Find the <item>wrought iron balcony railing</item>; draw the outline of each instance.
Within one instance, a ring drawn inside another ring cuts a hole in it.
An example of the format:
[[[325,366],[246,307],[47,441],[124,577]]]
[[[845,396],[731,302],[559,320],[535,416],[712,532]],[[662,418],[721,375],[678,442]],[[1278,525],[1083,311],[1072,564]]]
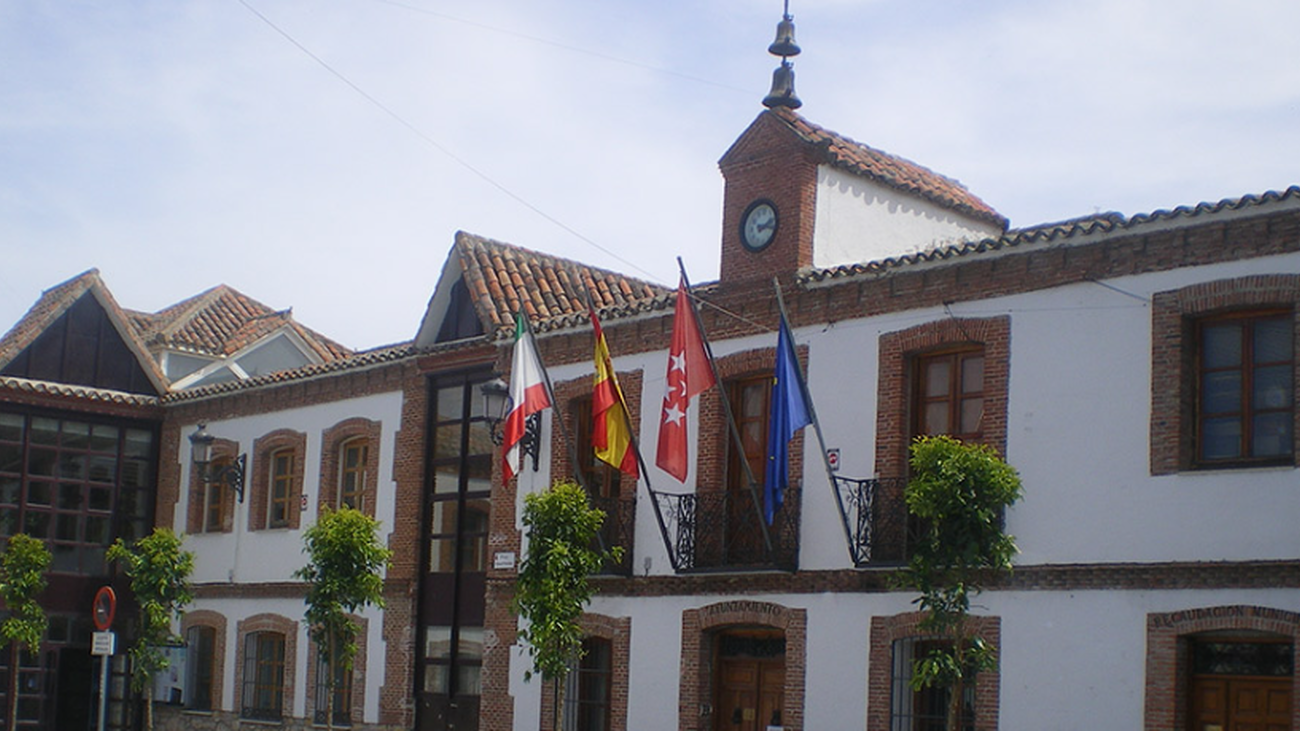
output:
[[[606,549],[617,546],[622,547],[623,555],[620,561],[607,561],[599,573],[627,576],[631,574],[633,563],[634,531],[636,515],[636,496],[605,497],[589,496],[589,504],[605,513],[605,518],[598,537],[598,548]]]
[[[801,494],[798,488],[787,488],[784,494],[783,506],[775,513],[773,522],[767,529],[771,548],[765,538],[762,515],[749,491],[711,491],[687,494],[653,493],[662,531],[675,569],[680,572],[708,570],[775,568],[794,571],[798,563]]]
[[[852,560],[856,566],[901,564],[906,560],[912,536],[903,495],[906,480],[902,478],[872,478],[864,479],[843,477],[836,475],[834,479],[836,495]]]

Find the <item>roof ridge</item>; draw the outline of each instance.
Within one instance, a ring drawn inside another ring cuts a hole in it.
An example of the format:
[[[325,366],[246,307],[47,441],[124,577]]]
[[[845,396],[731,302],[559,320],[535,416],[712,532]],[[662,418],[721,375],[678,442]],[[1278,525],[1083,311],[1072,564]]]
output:
[[[1203,202],[1128,216],[1115,212],[1107,212],[1009,230],[1000,236],[947,245],[930,250],[895,257],[804,271],[799,277],[803,281],[817,281],[866,273],[877,273],[886,270],[1036,243],[1047,243],[1082,235],[1120,230],[1128,231],[1145,225],[1250,208],[1294,201],[1300,204],[1300,185],[1293,185],[1281,191],[1273,190],[1210,202]]]
[[[902,156],[860,142],[848,136],[817,124],[792,110],[779,107],[763,112],[787,128],[805,143],[821,151],[827,163],[882,184],[923,198],[936,204],[997,225],[1006,230],[1009,220],[972,192],[959,180]]]

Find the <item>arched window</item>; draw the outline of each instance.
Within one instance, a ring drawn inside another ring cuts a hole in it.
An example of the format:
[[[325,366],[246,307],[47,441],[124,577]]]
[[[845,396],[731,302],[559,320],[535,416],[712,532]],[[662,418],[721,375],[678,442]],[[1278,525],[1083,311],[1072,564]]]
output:
[[[582,655],[576,667],[569,673],[565,695],[566,709],[564,731],[609,731],[610,727],[612,675],[612,642],[608,639],[597,637],[587,637],[582,642]]]
[[[285,637],[282,633],[270,631],[248,633],[245,637],[241,717],[263,720],[278,720],[283,716],[285,660]]]
[[[369,440],[363,436],[345,441],[340,447],[339,460],[339,472],[337,504],[338,508],[347,507],[362,511],[369,457]]]
[[[284,448],[272,452],[269,459],[269,486],[267,528],[279,528],[290,527],[290,508],[293,489],[294,453],[292,449]]]
[[[190,626],[186,633],[186,645],[188,653],[185,668],[186,673],[184,698],[186,709],[207,711],[214,709],[214,680],[216,676],[216,647],[217,633],[214,627],[202,625]]]

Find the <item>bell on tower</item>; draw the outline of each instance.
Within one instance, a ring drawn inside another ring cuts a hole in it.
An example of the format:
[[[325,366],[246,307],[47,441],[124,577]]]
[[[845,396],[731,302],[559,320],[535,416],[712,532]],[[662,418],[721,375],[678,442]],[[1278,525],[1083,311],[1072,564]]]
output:
[[[793,67],[788,59],[799,54],[801,50],[795,41],[793,19],[788,10],[788,0],[786,0],[783,18],[778,25],[774,42],[769,47],[768,52],[781,58],[781,65],[774,71],[771,90],[762,102],[765,107],[772,108],[783,106],[792,109],[797,109],[803,105],[795,93]]]

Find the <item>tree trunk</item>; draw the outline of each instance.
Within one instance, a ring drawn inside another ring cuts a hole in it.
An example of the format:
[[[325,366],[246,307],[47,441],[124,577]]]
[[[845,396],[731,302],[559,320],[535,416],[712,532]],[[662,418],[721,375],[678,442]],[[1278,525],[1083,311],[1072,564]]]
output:
[[[334,632],[330,632],[327,647],[328,653],[325,664],[326,680],[326,696],[325,707],[326,727],[328,731],[333,731],[334,727],[333,715],[335,680],[335,647],[336,638]]]
[[[964,654],[966,638],[962,628],[958,628],[955,632],[953,647],[953,655],[958,674],[949,688],[948,709],[946,723],[947,731],[960,731],[962,703],[964,693],[965,665]]]
[[[17,698],[19,686],[19,672],[20,650],[17,640],[10,642],[10,653],[11,657],[10,668],[10,684],[8,696],[7,723],[6,729],[15,729],[17,722]]]
[[[154,727],[153,706],[153,702],[154,684],[151,678],[145,687],[145,727],[147,731],[153,731]]]

